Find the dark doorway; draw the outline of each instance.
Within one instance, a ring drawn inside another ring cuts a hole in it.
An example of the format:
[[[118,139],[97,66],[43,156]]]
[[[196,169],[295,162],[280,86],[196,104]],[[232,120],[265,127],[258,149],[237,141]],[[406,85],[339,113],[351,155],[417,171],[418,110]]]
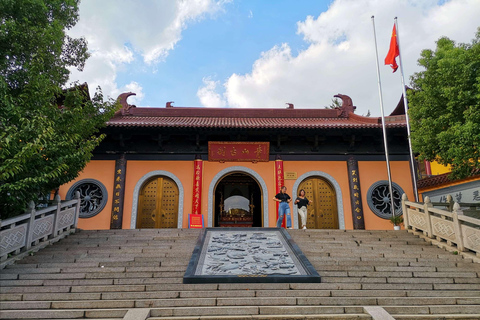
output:
[[[247,174],[237,172],[229,174],[223,177],[218,183],[215,190],[214,223],[214,227],[263,227],[262,216],[263,211],[262,204],[262,193],[258,182],[252,177]]]

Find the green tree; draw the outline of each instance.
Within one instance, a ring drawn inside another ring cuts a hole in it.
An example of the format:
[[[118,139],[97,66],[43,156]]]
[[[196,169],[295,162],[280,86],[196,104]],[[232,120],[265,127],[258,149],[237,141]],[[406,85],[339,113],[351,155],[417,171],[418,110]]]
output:
[[[330,105],[328,106],[323,107],[326,109],[332,109],[341,108],[342,104],[341,105],[341,100],[338,98],[332,98],[332,101]]]
[[[338,98],[333,98],[331,104],[328,106],[323,107],[326,109],[334,109],[341,108],[342,106],[341,100]],[[361,116],[370,117],[370,114],[371,116],[370,110],[367,110],[367,113],[364,115]]]
[[[98,90],[94,98],[90,99],[86,85],[75,85],[70,89],[65,89],[69,74],[68,68],[75,67],[81,70],[88,56],[86,40],[82,38],[76,39],[70,37],[64,32],[74,26],[78,19],[78,0],[1,0],[0,5],[0,181],[0,212],[3,219],[13,215],[22,213],[30,200],[37,200],[40,194],[45,194],[76,177],[92,156],[92,151],[104,137],[97,132],[113,114],[116,105],[110,102],[103,103],[102,91]]]
[[[426,69],[411,76],[412,90],[408,91],[409,113],[411,119],[412,145],[414,151],[418,152],[420,158],[452,166],[451,178],[462,178],[467,176],[476,168],[480,168],[480,52],[480,27],[471,44],[457,44],[453,41],[445,37],[438,39],[435,51],[423,49],[418,64]]]

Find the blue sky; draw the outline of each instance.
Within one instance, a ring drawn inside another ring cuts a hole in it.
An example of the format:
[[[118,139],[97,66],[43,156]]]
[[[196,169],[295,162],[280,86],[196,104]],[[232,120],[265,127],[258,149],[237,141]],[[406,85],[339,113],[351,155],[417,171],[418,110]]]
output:
[[[214,19],[204,19],[189,26],[182,34],[182,39],[169,54],[164,63],[159,63],[155,73],[130,68],[124,72],[118,74],[118,81],[120,86],[128,84],[132,81],[143,82],[143,86],[146,92],[151,93],[143,99],[142,103],[153,106],[163,106],[164,98],[175,100],[177,105],[186,106],[201,106],[197,96],[197,88],[203,86],[202,78],[207,75],[217,80],[227,79],[232,72],[246,73],[252,69],[252,62],[258,58],[260,52],[266,51],[280,43],[287,42],[295,50],[299,50],[305,47],[304,41],[296,33],[296,23],[307,16],[313,10],[320,12],[327,9],[328,1],[317,1],[314,5],[308,1],[298,1],[299,5],[292,6],[292,1],[279,1],[272,5],[267,6],[265,1],[237,1],[224,5],[225,11]],[[184,87],[193,88],[187,91]]]
[[[285,102],[294,103],[296,108],[322,108],[330,104],[336,93],[349,94],[357,108],[357,114],[365,114],[369,111],[376,116],[380,115],[371,15],[375,15],[375,20],[385,109],[387,114],[394,109],[401,95],[400,72],[393,74],[388,66],[383,66],[395,15],[399,20],[399,32],[406,83],[412,73],[422,70],[415,64],[422,49],[435,47],[435,41],[443,35],[460,42],[470,42],[479,24],[480,4],[478,0],[424,1],[390,0],[339,0],[331,1],[309,0],[256,1],[252,0],[146,0],[139,1],[116,0],[82,0],[80,7],[80,21],[70,33],[74,36],[82,36],[87,39],[92,56],[87,62],[84,72],[72,71],[71,81],[88,82],[91,92],[100,84],[106,97],[116,98],[121,92],[132,91],[138,96],[128,101],[138,106],[164,107],[166,101],[175,101],[174,106],[286,108]]]

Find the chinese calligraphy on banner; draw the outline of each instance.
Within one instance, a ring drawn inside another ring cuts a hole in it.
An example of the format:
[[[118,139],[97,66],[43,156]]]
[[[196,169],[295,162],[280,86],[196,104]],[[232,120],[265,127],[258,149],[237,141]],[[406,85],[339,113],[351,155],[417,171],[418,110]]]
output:
[[[126,155],[122,154],[121,158],[116,160],[115,167],[114,184],[113,199],[112,203],[111,224],[111,229],[122,229],[122,225],[124,194],[126,172],[126,161],[125,156]]]
[[[281,188],[284,184],[284,173],[283,160],[275,160],[275,168],[276,194],[280,193],[281,189]],[[278,221],[278,210],[279,204],[280,203],[276,202],[276,215]],[[283,227],[287,226],[286,225],[286,217],[284,217],[282,224]]]
[[[233,162],[269,162],[269,142],[226,142],[208,141],[208,161]]]
[[[362,201],[360,186],[359,174],[358,167],[358,163],[353,157],[349,157],[348,162],[349,180],[351,204],[352,209],[353,225],[354,229],[364,230],[365,228]]]
[[[194,162],[194,177],[193,194],[192,211],[194,215],[200,215],[201,213],[201,198],[202,188],[203,166],[203,161],[200,159],[196,159]]]

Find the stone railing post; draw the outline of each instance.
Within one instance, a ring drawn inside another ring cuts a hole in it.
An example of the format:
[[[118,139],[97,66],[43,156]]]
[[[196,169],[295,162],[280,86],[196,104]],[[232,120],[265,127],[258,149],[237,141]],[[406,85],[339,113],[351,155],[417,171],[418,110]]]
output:
[[[454,203],[453,198],[450,194],[446,196],[448,197],[447,198],[446,201],[448,205],[447,210],[448,212],[452,212],[453,210]]]
[[[27,213],[31,214],[30,215],[30,219],[27,223],[26,246],[26,250],[30,249],[32,246],[33,232],[35,217],[36,212],[35,207],[35,203],[32,201],[30,201],[29,206]]]
[[[459,205],[456,201],[453,206],[453,210],[452,215],[455,233],[456,242],[458,250],[461,251],[465,251],[465,248],[463,242],[463,236],[460,222],[458,218],[458,215],[463,215],[463,213]]]
[[[75,212],[74,226],[73,226],[76,230],[78,223],[80,211],[80,203],[81,205],[80,193],[81,192],[77,191],[75,193],[75,199],[77,200]]]
[[[402,205],[402,210],[404,219],[404,223],[405,229],[409,229],[409,224],[408,209],[406,203],[405,203],[408,199],[406,194],[404,192],[402,195],[402,201],[401,199]]]
[[[54,222],[53,227],[54,225],[52,237],[56,237],[58,233],[58,219],[61,209],[61,199],[59,195],[57,194],[54,199],[53,204],[57,206],[56,213],[54,216]]]
[[[429,238],[433,238],[433,234],[431,220],[429,209],[429,208],[433,207],[433,205],[430,199],[427,195],[424,200],[424,209],[425,217],[427,220],[427,237]]]

